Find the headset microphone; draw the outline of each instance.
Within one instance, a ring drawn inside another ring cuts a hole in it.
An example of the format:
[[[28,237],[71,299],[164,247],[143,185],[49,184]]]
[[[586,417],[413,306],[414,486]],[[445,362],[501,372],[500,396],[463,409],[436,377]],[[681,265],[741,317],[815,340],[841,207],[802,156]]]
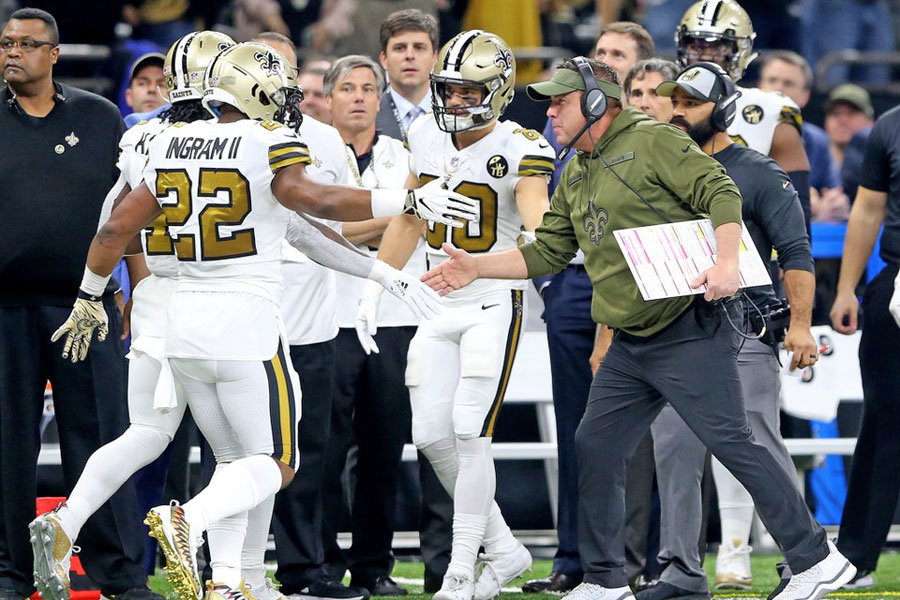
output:
[[[560,150],[557,154],[557,161],[563,161],[577,141],[600,117],[587,117],[586,123],[576,135],[564,146]]]

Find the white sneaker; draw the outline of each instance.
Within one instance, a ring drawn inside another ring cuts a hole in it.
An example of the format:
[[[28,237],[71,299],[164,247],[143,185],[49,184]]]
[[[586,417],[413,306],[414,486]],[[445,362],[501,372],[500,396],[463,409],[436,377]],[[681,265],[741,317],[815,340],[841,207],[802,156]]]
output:
[[[466,574],[452,573],[448,571],[444,576],[441,588],[438,592],[433,595],[432,600],[473,600],[475,591],[475,584],[471,577]]]
[[[500,594],[502,587],[531,569],[533,561],[530,553],[525,546],[519,543],[517,548],[512,553],[502,556],[482,555],[482,568],[475,584],[474,600],[489,600]]]
[[[577,586],[570,592],[561,598],[564,600],[636,600],[631,590],[628,586],[613,588],[607,588],[597,584],[583,582]]]
[[[805,571],[793,575],[783,590],[778,594],[774,596],[773,600],[817,600],[829,593],[839,589],[853,578],[856,573],[856,569],[837,549],[832,542],[828,540],[829,555]]]
[[[718,590],[725,589],[737,589],[746,590],[752,588],[753,584],[751,565],[751,556],[752,548],[743,542],[736,547],[733,540],[720,544],[716,561],[716,577],[714,589]]]
[[[279,587],[269,577],[264,577],[262,584],[251,584],[245,580],[241,583],[241,591],[248,600],[282,600],[286,597],[280,591]]]

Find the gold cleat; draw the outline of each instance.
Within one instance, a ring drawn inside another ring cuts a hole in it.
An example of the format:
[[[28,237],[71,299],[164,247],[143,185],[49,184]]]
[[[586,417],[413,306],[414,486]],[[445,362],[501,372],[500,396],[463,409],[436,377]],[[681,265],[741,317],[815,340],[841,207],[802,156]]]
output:
[[[39,516],[29,524],[30,539],[34,557],[34,571],[35,585],[40,593],[44,600],[68,600],[70,595],[70,580],[69,576],[71,556],[74,548],[72,542],[63,529],[56,513],[59,507],[55,511]]]
[[[166,559],[167,578],[180,600],[200,600],[202,592],[196,561],[197,544],[190,531],[190,526],[185,518],[183,508],[174,500],[171,505],[155,507],[148,512],[144,522],[150,529],[150,536],[156,539]]]

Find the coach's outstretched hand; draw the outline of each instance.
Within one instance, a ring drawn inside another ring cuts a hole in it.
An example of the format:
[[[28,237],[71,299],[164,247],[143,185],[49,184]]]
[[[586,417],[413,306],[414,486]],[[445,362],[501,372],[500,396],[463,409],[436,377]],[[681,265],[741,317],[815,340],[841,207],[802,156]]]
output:
[[[463,221],[474,220],[478,215],[478,201],[449,190],[442,187],[439,180],[434,180],[420,188],[409,190],[406,202],[405,214],[412,214],[421,219],[433,221],[458,228],[464,225]]]
[[[62,354],[62,358],[70,358],[73,363],[85,360],[95,329],[97,333],[97,339],[101,342],[105,340],[108,332],[108,324],[106,312],[100,299],[92,299],[79,297],[76,301],[70,315],[60,328],[56,330],[52,336],[50,341],[55,342],[65,334],[66,338]]]
[[[450,258],[427,272],[421,277],[422,281],[441,296],[463,287],[479,277],[478,265],[476,259],[465,251],[457,249],[445,242],[441,248]]]

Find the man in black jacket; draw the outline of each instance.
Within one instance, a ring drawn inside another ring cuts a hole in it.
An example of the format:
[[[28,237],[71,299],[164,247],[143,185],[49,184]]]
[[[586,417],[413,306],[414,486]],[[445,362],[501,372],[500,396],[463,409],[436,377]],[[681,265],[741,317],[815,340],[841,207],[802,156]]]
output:
[[[33,592],[32,561],[27,525],[34,517],[37,454],[40,447],[39,428],[46,380],[52,383],[66,487],[71,488],[94,449],[120,435],[127,425],[124,352],[120,342],[121,318],[113,300],[113,288],[108,288],[103,300],[111,327],[106,340],[91,347],[84,362],[72,363],[62,357],[62,344],[51,344],[50,335],[66,320],[80,280],[88,247],[96,230],[103,198],[119,177],[115,166],[119,139],[124,127],[115,105],[97,96],[53,82],[52,71],[59,54],[59,35],[54,17],[42,10],[25,8],[14,12],[0,37],[0,73],[9,86],[0,92],[0,136],[7,144],[0,156],[0,419],[0,575],[0,600],[21,600]],[[107,598],[151,598],[142,568],[143,546],[134,489],[129,483],[86,524],[82,558],[88,574]]]

